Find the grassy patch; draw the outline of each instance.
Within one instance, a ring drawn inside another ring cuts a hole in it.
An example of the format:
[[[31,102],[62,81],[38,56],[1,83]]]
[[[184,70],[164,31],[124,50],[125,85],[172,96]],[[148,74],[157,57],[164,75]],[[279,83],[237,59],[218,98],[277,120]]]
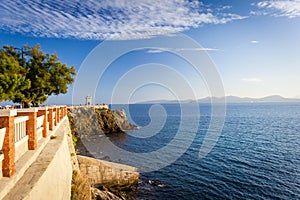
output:
[[[77,137],[78,133],[77,132],[77,128],[76,130],[74,119],[72,115],[71,110],[68,110],[68,114],[67,114],[69,121],[69,123],[71,131],[72,139],[74,148],[76,147],[77,139],[78,141]]]
[[[51,135],[50,137],[51,141],[52,139],[56,139],[58,137],[55,135]]]
[[[72,181],[71,192],[71,200],[90,200],[91,198],[91,190],[90,185],[88,182],[88,178],[85,176],[76,171],[73,171]]]

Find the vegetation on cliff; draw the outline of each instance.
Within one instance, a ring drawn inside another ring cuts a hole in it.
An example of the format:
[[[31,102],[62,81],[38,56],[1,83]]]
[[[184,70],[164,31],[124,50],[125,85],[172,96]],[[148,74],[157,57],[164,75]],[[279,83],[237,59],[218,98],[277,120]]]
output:
[[[76,148],[76,147],[78,139],[78,134],[74,121],[74,119],[70,113],[70,111],[68,108],[67,114],[68,118],[71,131],[72,142],[74,147],[75,150]],[[77,153],[77,151],[76,149],[74,153]]]

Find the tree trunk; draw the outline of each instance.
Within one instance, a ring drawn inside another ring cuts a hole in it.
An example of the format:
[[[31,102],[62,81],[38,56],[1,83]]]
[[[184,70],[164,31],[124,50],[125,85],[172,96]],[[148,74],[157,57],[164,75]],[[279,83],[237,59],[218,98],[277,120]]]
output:
[[[33,107],[39,107],[39,103],[32,103]]]
[[[30,108],[30,103],[32,102],[28,101],[23,102],[24,106],[22,107],[26,108]]]

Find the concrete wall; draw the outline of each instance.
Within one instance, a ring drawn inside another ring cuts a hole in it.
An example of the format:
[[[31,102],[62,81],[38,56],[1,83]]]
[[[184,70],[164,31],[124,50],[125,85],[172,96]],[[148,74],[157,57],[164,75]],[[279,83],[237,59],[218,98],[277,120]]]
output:
[[[137,168],[126,165],[99,160],[93,158],[82,156],[77,156],[77,157],[79,164],[81,173],[87,176],[91,185],[102,185],[110,187],[112,186],[125,187],[129,187],[139,182],[139,173],[137,172]]]
[[[28,135],[27,135],[19,141],[15,143],[15,161],[19,160],[20,157],[28,151]]]
[[[49,199],[70,199],[71,189],[72,172],[72,168],[70,160],[70,153],[68,147],[66,130],[68,130],[69,126],[67,118],[65,118],[61,125],[57,130],[55,134],[57,138],[50,140],[36,160],[25,173],[23,177],[17,182],[15,187],[3,198],[8,200],[11,199],[28,199],[32,200],[45,199],[45,200]]]

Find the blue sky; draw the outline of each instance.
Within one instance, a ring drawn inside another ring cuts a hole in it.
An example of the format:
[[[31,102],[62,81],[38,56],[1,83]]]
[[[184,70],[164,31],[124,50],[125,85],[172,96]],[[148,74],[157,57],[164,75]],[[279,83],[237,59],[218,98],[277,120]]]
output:
[[[300,0],[275,0],[269,1],[227,0],[198,1],[172,0],[164,1],[160,0],[142,1],[125,0],[97,1],[93,0],[81,1],[72,0],[60,1],[56,0],[8,1],[1,1],[0,10],[0,34],[1,46],[6,44],[20,47],[25,44],[34,45],[39,43],[45,52],[56,52],[62,62],[75,66],[78,70],[90,52],[105,40],[110,41],[120,41],[120,45],[127,41],[137,42],[161,36],[170,37],[178,33],[183,33],[200,44],[201,48],[187,49],[191,53],[206,51],[215,64],[223,83],[225,94],[238,96],[259,97],[276,94],[286,97],[300,97],[299,87],[300,83]],[[118,94],[114,94],[114,101],[120,103],[128,103],[128,93],[131,102],[153,99],[191,99],[204,97],[211,94],[204,77],[198,76],[186,62],[164,49],[141,49],[141,51],[134,51],[122,56],[111,64],[104,74],[99,79],[96,91],[83,90],[78,92],[81,98],[77,97],[77,103],[84,103],[85,95],[93,95],[96,99],[96,103],[110,102],[112,96],[111,91],[117,86]],[[176,71],[193,88],[194,94],[187,93],[182,84],[176,83],[178,91],[172,93],[168,85],[164,87],[156,81],[165,79],[170,80],[167,84],[176,84],[171,74]],[[71,87],[68,94],[49,98],[48,103],[64,104],[73,102],[73,87]],[[136,91],[130,91],[127,87],[133,87],[135,81],[152,79],[156,78],[153,84],[140,85]],[[122,80],[124,75],[133,77]],[[173,72],[168,73],[165,68]],[[90,83],[87,77],[86,84]],[[101,54],[98,59],[103,59]]]

